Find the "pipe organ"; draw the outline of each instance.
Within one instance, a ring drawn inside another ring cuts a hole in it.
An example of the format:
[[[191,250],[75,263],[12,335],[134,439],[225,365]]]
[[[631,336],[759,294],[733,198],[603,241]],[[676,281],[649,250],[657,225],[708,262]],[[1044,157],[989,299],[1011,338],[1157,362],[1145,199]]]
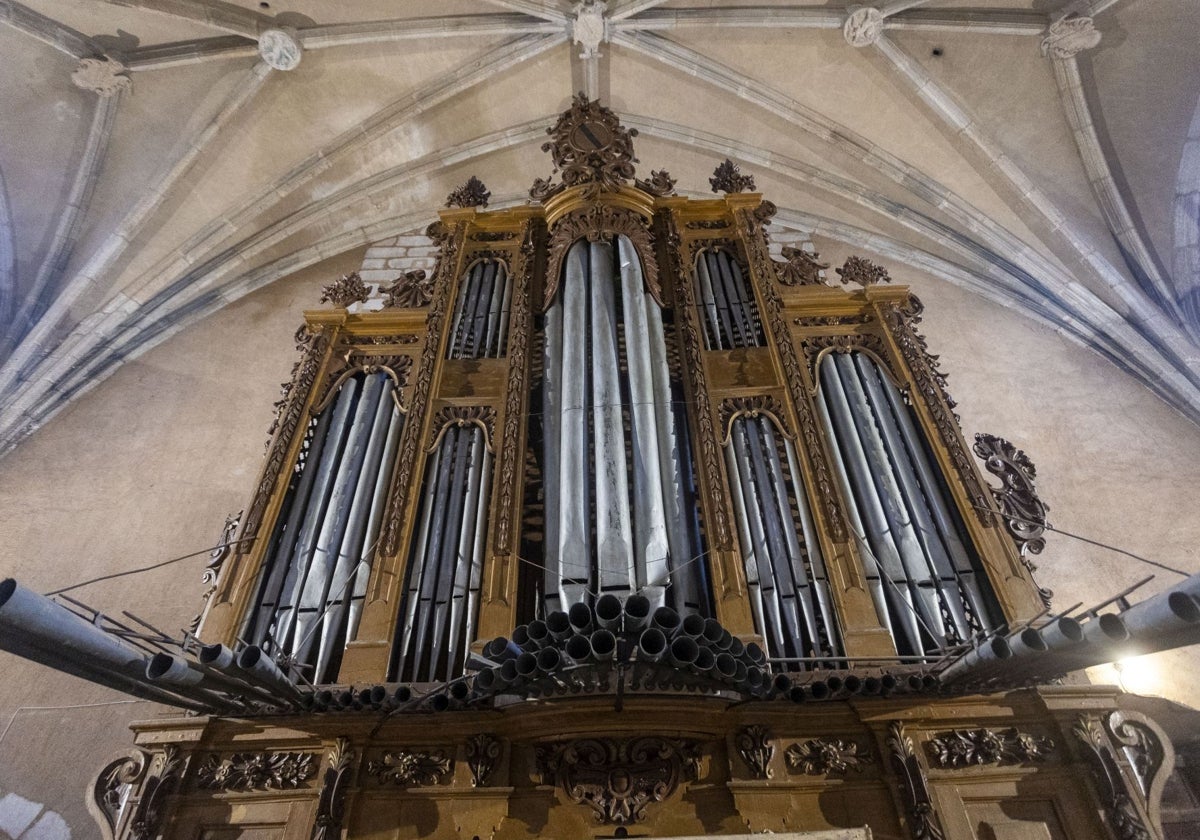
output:
[[[666,172],[635,178],[632,137],[611,111],[580,96],[549,133],[557,180],[536,180],[530,205],[491,211],[477,178],[455,193],[428,232],[441,251],[434,273],[411,272],[376,290],[351,274],[324,289],[330,308],[307,312],[256,490],[198,630],[206,646],[150,654],[9,581],[0,584],[0,628],[26,626],[0,646],[66,671],[209,715],[138,724],[139,753],[106,767],[97,783],[98,808],[111,837],[518,838],[564,836],[717,836],[769,831],[810,838],[1157,837],[1158,774],[1170,771],[1170,740],[1108,688],[1049,685],[1051,678],[1115,654],[1131,637],[1119,615],[1047,618],[1024,551],[1037,534],[974,464],[935,361],[917,330],[921,304],[874,263],[851,257],[831,284],[815,254],[784,247],[781,261],[770,254],[771,205],[728,160],[713,175],[714,199],[680,197]],[[1200,641],[1200,582],[1129,610],[1140,651]],[[979,439],[975,448],[1010,487],[1021,457],[1002,439]],[[71,647],[54,649],[55,627],[70,631]],[[1045,510],[1031,494],[1018,510]]]

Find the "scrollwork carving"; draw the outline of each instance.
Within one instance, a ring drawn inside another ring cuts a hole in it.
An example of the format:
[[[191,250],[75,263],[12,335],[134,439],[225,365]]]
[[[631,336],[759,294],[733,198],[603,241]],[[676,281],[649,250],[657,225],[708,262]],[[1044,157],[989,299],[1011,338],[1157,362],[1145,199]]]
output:
[[[177,790],[187,762],[177,745],[168,745],[153,758],[147,779],[142,787],[139,800],[130,823],[129,840],[150,840],[157,837],[165,815],[168,798]]]
[[[690,230],[721,230],[729,227],[729,222],[724,219],[713,219],[711,220],[697,220],[686,222],[685,227]]]
[[[139,750],[135,750],[109,763],[101,770],[92,786],[92,797],[89,808],[109,840],[115,837],[120,829],[122,817],[132,794],[147,768],[149,754]]]
[[[496,410],[489,406],[445,406],[434,416],[432,428],[436,430],[434,438],[426,451],[431,452],[436,449],[445,433],[446,429],[452,426],[461,428],[470,425],[477,425],[484,433],[484,442],[488,452],[495,452],[493,447],[495,428]]]
[[[495,736],[484,733],[480,733],[467,738],[465,753],[471,775],[473,787],[486,787],[489,783],[501,753],[501,742]]]
[[[237,753],[224,758],[217,755],[208,755],[197,771],[197,785],[202,788],[223,791],[259,791],[295,789],[316,773],[317,765],[313,754],[304,752],[272,752],[268,753]]]
[[[551,234],[546,272],[546,287],[542,310],[549,307],[555,298],[560,280],[562,263],[571,244],[582,237],[592,242],[603,241],[610,236],[623,235],[628,237],[641,258],[644,280],[654,299],[662,306],[663,298],[659,282],[659,272],[650,237],[647,220],[633,211],[605,204],[594,204],[572,212],[557,221]]]
[[[382,290],[385,295],[384,308],[422,308],[429,305],[433,296],[433,284],[432,279],[427,278],[425,270],[417,269],[405,273],[393,283]]]
[[[749,397],[737,397],[725,399],[720,405],[720,413],[722,432],[722,445],[728,445],[730,441],[732,423],[739,415],[754,418],[765,416],[770,419],[782,435],[793,440],[795,436],[790,430],[785,420],[786,414],[784,407],[775,397],[767,395],[756,395]]]
[[[699,769],[699,750],[695,741],[650,736],[627,739],[592,738],[574,740],[539,746],[536,751],[537,764],[544,784],[555,784],[570,800],[589,806],[597,823],[627,825],[643,820],[649,803],[664,801],[673,794],[682,781],[696,780]]]
[[[886,352],[883,342],[879,336],[872,333],[847,333],[849,334],[806,336],[800,341],[808,366],[811,379],[815,384],[818,380],[818,365],[827,352],[846,354],[856,351],[865,351],[876,359],[884,370],[891,370],[891,366],[886,364]]]
[[[322,287],[322,294],[319,303],[330,303],[337,307],[344,308],[354,303],[366,301],[370,295],[370,289],[362,280],[358,272],[352,272],[329,284]]]
[[[547,179],[536,179],[530,195],[535,201],[544,201],[566,188],[584,185],[583,199],[592,199],[601,192],[613,192],[634,177],[636,160],[631,139],[637,135],[636,129],[625,129],[614,112],[595,101],[590,101],[585,93],[580,92],[575,96],[569,109],[561,114],[555,126],[546,130],[552,139],[543,144],[542,150],[550,152],[556,172],[561,173],[561,183],[556,185]]]
[[[662,197],[675,194],[675,181],[666,170],[652,170],[650,180],[635,179],[635,186],[639,189],[652,195]]]
[[[1045,761],[1055,744],[1048,738],[1020,732],[1014,728],[999,730],[979,728],[952,730],[936,734],[928,741],[927,747],[935,765],[940,768],[956,768],[994,764],[1007,764]]]
[[[912,738],[906,734],[902,721],[892,721],[886,743],[892,766],[903,783],[902,791],[907,809],[907,816],[914,840],[945,840],[945,836],[934,808],[923,769],[917,756]]]
[[[227,515],[218,544],[210,552],[208,561],[202,574],[201,582],[208,586],[202,597],[202,609],[194,618],[190,626],[191,632],[195,633],[204,614],[204,610],[216,589],[217,581],[226,560],[232,552],[234,537],[244,512],[240,510],[237,514]]]
[[[1118,710],[1111,713],[1106,721],[1107,729],[1115,743],[1124,755],[1152,823],[1158,823],[1163,788],[1174,767],[1174,750],[1167,735],[1155,722],[1145,715],[1136,711]]]
[[[809,253],[801,249],[786,246],[782,248],[783,262],[774,261],[776,278],[782,285],[789,286],[823,285],[824,281],[820,275],[821,271],[829,268],[829,264],[818,261],[819,253]]]
[[[452,766],[452,760],[440,751],[421,752],[417,751],[399,750],[383,752],[381,758],[369,761],[366,768],[369,775],[373,776],[382,784],[390,784],[406,787],[440,784],[449,774]]]
[[[843,774],[852,771],[861,773],[864,765],[872,763],[873,759],[868,749],[852,740],[828,737],[811,739],[790,746],[785,753],[785,761],[790,770],[810,775]]]
[[[1110,827],[1120,840],[1153,840],[1154,836],[1147,827],[1142,814],[1135,804],[1128,791],[1113,749],[1099,716],[1093,715],[1081,715],[1072,728],[1072,733],[1085,749],[1103,802]]]
[[[488,204],[491,194],[480,179],[472,174],[465,183],[450,193],[446,200],[446,207],[453,207],[468,208],[473,207],[486,208]]]
[[[332,840],[340,836],[341,829],[345,816],[345,803],[346,789],[352,780],[356,751],[352,748],[347,738],[337,738],[328,755],[328,765],[324,774],[313,829],[312,840]]]
[[[767,779],[773,777],[773,769],[769,766],[775,750],[770,731],[764,726],[755,724],[744,727],[738,732],[735,738],[735,745],[742,760],[750,769],[754,777],[760,779]]]
[[[756,184],[753,176],[749,174],[742,174],[737,164],[728,158],[716,167],[709,181],[713,192],[732,194],[757,191]]]
[[[866,259],[851,255],[846,261],[842,267],[835,269],[843,284],[856,283],[864,287],[875,284],[891,282],[891,278],[885,268]]]

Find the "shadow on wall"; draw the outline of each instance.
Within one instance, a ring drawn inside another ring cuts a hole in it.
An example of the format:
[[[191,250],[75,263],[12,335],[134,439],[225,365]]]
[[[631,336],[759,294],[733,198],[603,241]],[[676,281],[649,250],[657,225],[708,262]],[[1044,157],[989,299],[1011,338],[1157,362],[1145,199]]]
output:
[[[71,830],[65,821],[57,812],[46,810],[42,804],[28,800],[15,793],[0,791],[0,838],[7,838],[11,840],[71,840]]]

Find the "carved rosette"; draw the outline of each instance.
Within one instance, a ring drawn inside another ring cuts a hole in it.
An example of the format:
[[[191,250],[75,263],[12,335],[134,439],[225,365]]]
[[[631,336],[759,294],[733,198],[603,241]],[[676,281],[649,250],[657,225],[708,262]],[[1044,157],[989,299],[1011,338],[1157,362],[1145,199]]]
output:
[[[975,471],[974,465],[961,437],[958,418],[953,411],[955,404],[946,389],[946,375],[939,370],[938,357],[930,353],[925,339],[918,331],[923,305],[915,295],[910,295],[907,303],[882,308],[882,315],[913,377],[916,391],[930,412],[938,437],[949,453],[954,467],[980,520],[984,525],[991,526],[994,522],[987,494]]]
[[[945,840],[945,836],[934,808],[924,771],[917,756],[912,738],[906,734],[902,721],[893,721],[889,727],[889,734],[885,742],[893,769],[902,782],[902,793],[904,797],[910,829],[915,840]]]
[[[92,92],[103,98],[108,98],[131,88],[132,80],[128,73],[128,68],[120,61],[108,56],[82,58],[72,74],[72,82],[78,88]]]
[[[849,8],[849,12],[843,26],[843,36],[847,43],[857,48],[867,47],[877,42],[882,35],[884,27],[884,14],[877,8],[869,6],[855,6]]]
[[[773,769],[769,766],[775,750],[770,731],[763,725],[752,725],[741,728],[735,738],[735,745],[742,760],[751,771],[754,778],[761,779],[770,779],[773,775]]]
[[[1080,715],[1072,729],[1072,733],[1085,749],[1085,755],[1090,762],[1109,825],[1119,840],[1152,840],[1155,836],[1148,828],[1142,813],[1135,803],[1126,784],[1112,744],[1099,715]]]
[[[513,502],[517,492],[518,474],[523,458],[519,445],[522,428],[531,326],[531,292],[538,227],[531,222],[527,226],[521,246],[521,268],[514,278],[515,283],[512,295],[508,344],[508,379],[505,402],[505,415],[499,475],[499,516],[496,524],[494,546],[497,554],[506,555],[512,550]]]
[[[817,424],[804,374],[783,313],[783,304],[775,284],[762,282],[761,288],[768,325],[777,346],[799,425],[799,430],[805,444],[803,448],[810,463],[818,497],[822,502],[829,530],[835,541],[846,541],[847,531],[842,510],[824,451],[825,445]],[[769,278],[774,268],[768,252],[765,230],[775,212],[775,205],[764,201],[755,209],[741,211],[739,219],[742,223],[746,248],[754,275],[759,278]]]
[[[346,789],[352,781],[355,761],[357,756],[348,739],[338,738],[328,753],[328,765],[323,776],[312,836],[312,840],[332,840],[341,836],[341,830],[345,815],[345,803]]]
[[[108,840],[116,837],[131,796],[147,770],[149,754],[141,750],[135,750],[107,764],[101,771],[92,786],[89,808]]]
[[[939,733],[928,740],[927,747],[934,765],[940,768],[958,768],[970,766],[997,765],[1045,761],[1054,747],[1053,741],[1048,738],[1020,732],[1014,728],[998,730],[981,728],[955,730]]]
[[[861,773],[865,765],[872,763],[873,759],[868,749],[853,740],[828,737],[807,740],[790,746],[785,753],[785,760],[789,770],[809,775],[819,775],[842,774],[852,771]]]
[[[146,780],[142,786],[139,800],[129,825],[129,840],[152,840],[158,836],[165,815],[168,799],[178,788],[187,763],[178,746],[168,744],[161,753],[156,754],[152,761]]]
[[[379,759],[368,761],[366,769],[368,774],[376,778],[379,783],[408,787],[441,784],[450,773],[453,761],[442,752],[437,750],[426,752],[402,750],[383,752]]]
[[[743,174],[737,165],[729,158],[717,166],[709,180],[712,192],[732,194],[757,191],[753,175]]]
[[[385,293],[384,308],[422,308],[429,305],[433,296],[433,283],[422,268],[406,272],[393,283],[381,290]]]
[[[472,780],[472,787],[486,787],[489,783],[501,753],[501,743],[499,739],[492,735],[485,733],[479,733],[468,738],[466,743],[465,754]]]
[[[450,193],[446,200],[446,207],[453,207],[468,208],[473,207],[486,208],[490,199],[491,194],[480,179],[472,174],[465,183]]]
[[[546,179],[536,179],[530,195],[535,201],[544,201],[566,188],[582,185],[588,186],[583,192],[584,199],[592,199],[601,192],[613,192],[634,177],[636,160],[631,139],[637,135],[636,129],[624,129],[615,113],[581,92],[574,97],[571,107],[561,115],[555,126],[547,130],[552,139],[543,144],[542,149],[551,153],[555,169],[561,176],[561,183],[557,185]]]
[[[224,758],[217,755],[208,755],[197,769],[197,784],[200,788],[224,791],[261,791],[295,789],[316,773],[317,763],[314,754],[303,752],[272,752],[268,753],[237,753]]]
[[[594,204],[569,213],[556,222],[550,238],[546,271],[546,288],[542,307],[543,311],[552,304],[559,286],[563,261],[571,244],[582,237],[591,242],[606,241],[612,236],[623,235],[629,238],[641,260],[644,278],[649,291],[660,306],[665,305],[659,282],[659,272],[653,249],[647,220],[633,211],[604,204]]]
[[[303,325],[296,333],[297,349],[303,352],[303,357],[293,368],[293,376],[273,427],[273,437],[269,446],[262,476],[246,514],[241,536],[245,539],[256,536],[266,507],[284,466],[291,445],[304,414],[304,404],[317,376],[328,345],[328,336],[320,328],[315,334]],[[251,545],[247,540],[241,546]]]
[[[1086,16],[1069,15],[1050,24],[1041,42],[1041,51],[1043,56],[1061,60],[1071,59],[1080,52],[1096,47],[1101,41],[1101,33],[1095,30],[1093,18]]]
[[[783,261],[773,261],[775,269],[775,275],[779,283],[786,286],[792,286],[825,285],[820,272],[829,268],[829,264],[820,262],[818,253],[810,253],[802,249],[786,246],[782,248]]]
[[[329,284],[322,287],[322,295],[319,302],[324,303],[330,303],[337,307],[345,308],[354,303],[365,302],[370,297],[370,289],[362,280],[358,272],[352,272]]]
[[[627,739],[594,738],[574,740],[538,746],[536,756],[543,783],[556,785],[572,801],[589,806],[597,823],[627,825],[643,820],[649,803],[664,801],[674,793],[681,782],[696,780],[699,768],[699,752],[697,743],[690,740],[649,736]]]
[[[489,406],[445,406],[434,417],[432,427],[436,432],[433,440],[427,449],[427,453],[434,451],[440,443],[447,429],[451,427],[461,428],[470,425],[476,425],[483,431],[485,445],[489,453],[494,452],[493,446],[495,430],[496,410]]]
[[[431,388],[433,371],[438,357],[452,277],[457,266],[457,257],[464,233],[464,226],[459,224],[452,231],[439,221],[427,227],[426,234],[441,248],[433,281],[434,292],[426,322],[426,342],[423,348],[420,364],[409,402],[410,408],[401,439],[400,450],[393,479],[382,547],[382,553],[393,557],[399,549],[399,541],[403,526],[403,518],[412,476],[420,443],[420,435]]]
[[[794,441],[794,436],[785,422],[786,412],[784,407],[775,397],[767,395],[757,395],[749,397],[736,397],[723,400],[720,407],[720,414],[722,433],[721,445],[728,445],[731,438],[731,432],[733,421],[742,415],[753,419],[762,416],[768,417],[783,436]]]

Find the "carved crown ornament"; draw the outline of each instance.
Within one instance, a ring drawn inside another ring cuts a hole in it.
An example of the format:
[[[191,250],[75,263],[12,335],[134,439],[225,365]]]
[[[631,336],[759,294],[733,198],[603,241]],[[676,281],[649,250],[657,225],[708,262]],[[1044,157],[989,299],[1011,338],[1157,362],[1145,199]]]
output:
[[[723,192],[729,194],[734,194],[744,192],[753,192],[757,189],[753,175],[742,173],[737,164],[728,158],[717,166],[709,180],[713,193]]]
[[[825,282],[820,272],[830,267],[828,263],[823,263],[818,260],[819,254],[815,252],[810,253],[801,249],[788,246],[784,246],[782,250],[783,262],[773,260],[776,271],[776,276],[781,285],[792,286],[824,285]]]
[[[556,184],[550,179],[536,179],[530,191],[531,198],[542,203],[567,188],[583,186],[582,199],[591,200],[603,192],[615,192],[635,177],[635,165],[638,161],[634,155],[632,139],[638,134],[636,130],[623,127],[614,112],[581,92],[575,96],[569,109],[561,114],[556,124],[546,131],[552,137],[541,148],[551,153],[555,173],[560,174],[560,182]],[[673,194],[675,181],[664,171],[653,171],[649,181],[636,180],[634,186],[652,195],[663,196]]]
[[[491,194],[480,179],[473,175],[468,178],[467,182],[450,193],[446,201],[446,207],[452,207],[468,208],[473,207],[486,208],[490,199]]]

